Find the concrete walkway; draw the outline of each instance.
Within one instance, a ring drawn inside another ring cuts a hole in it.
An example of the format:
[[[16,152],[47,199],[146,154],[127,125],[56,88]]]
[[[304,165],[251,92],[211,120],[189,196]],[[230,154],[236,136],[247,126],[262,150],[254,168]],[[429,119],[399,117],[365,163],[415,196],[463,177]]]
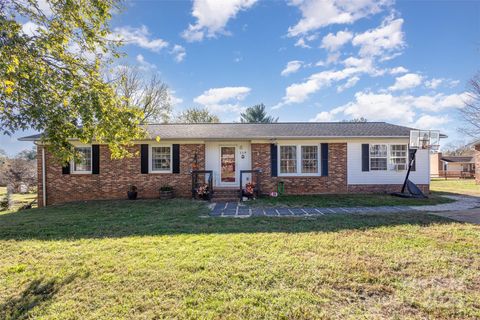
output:
[[[445,196],[456,201],[451,203],[426,206],[390,206],[368,207],[349,207],[327,208],[318,207],[300,208],[285,207],[263,208],[250,207],[248,204],[237,202],[220,202],[212,204],[211,209],[210,216],[219,217],[236,217],[240,218],[256,216],[294,216],[298,217],[305,216],[318,216],[334,214],[348,214],[381,213],[408,212],[416,211],[431,213],[450,218],[455,220],[476,223],[480,223],[480,197],[464,196]]]

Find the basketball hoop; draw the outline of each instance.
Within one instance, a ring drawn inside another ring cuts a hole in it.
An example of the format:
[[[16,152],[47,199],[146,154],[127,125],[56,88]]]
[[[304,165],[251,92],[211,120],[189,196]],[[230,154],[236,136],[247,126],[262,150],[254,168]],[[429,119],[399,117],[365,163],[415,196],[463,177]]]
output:
[[[410,138],[409,147],[412,149],[428,150],[437,151],[439,148],[440,132],[437,130],[410,130]]]

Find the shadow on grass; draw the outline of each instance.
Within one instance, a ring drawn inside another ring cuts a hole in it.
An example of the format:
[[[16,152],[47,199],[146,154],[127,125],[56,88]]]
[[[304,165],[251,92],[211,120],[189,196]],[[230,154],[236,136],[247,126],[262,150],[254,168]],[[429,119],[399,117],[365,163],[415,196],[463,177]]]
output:
[[[0,319],[26,319],[30,318],[28,314],[30,310],[36,307],[47,303],[57,294],[61,287],[73,281],[76,277],[74,274],[61,281],[56,279],[46,280],[42,278],[31,281],[29,285],[25,288],[21,294],[8,298],[5,302],[0,304]]]
[[[176,199],[167,201],[155,200],[123,201],[96,201],[55,206],[39,209],[35,209],[0,215],[0,240],[19,239],[41,239],[45,240],[118,237],[135,236],[189,234],[263,233],[276,232],[298,233],[305,232],[332,232],[342,230],[375,228],[385,226],[408,225],[428,225],[434,223],[450,223],[454,221],[436,216],[418,213],[354,214],[345,214],[303,218],[286,217],[236,218],[215,218],[207,216],[209,211],[205,203]]]

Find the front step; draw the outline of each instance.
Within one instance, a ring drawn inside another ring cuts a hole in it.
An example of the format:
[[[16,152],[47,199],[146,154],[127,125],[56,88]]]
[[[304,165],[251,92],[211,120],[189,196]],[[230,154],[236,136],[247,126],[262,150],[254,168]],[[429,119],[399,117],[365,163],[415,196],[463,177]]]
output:
[[[239,189],[235,188],[214,188],[214,192],[211,201],[216,202],[234,202],[239,200]]]

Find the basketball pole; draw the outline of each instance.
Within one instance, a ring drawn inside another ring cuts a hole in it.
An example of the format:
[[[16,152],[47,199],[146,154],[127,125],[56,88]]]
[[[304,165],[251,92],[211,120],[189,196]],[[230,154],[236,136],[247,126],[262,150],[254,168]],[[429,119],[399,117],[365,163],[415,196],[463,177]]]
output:
[[[415,149],[410,149],[413,151],[410,153],[409,166],[407,172],[406,177],[403,184],[401,191],[401,193],[404,193],[405,191],[406,186],[411,170],[412,164],[413,166],[413,161],[415,161],[415,155],[417,151],[416,147]]]

